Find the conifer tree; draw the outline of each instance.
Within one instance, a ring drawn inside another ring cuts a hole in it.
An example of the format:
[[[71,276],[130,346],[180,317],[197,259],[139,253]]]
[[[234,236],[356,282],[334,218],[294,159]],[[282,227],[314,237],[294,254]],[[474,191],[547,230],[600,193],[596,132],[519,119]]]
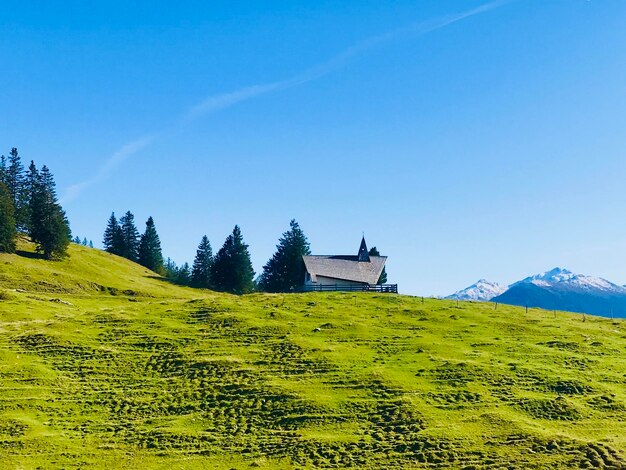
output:
[[[150,216],[146,223],[146,229],[143,235],[142,235],[139,247],[139,263],[145,267],[155,272],[160,273],[164,273],[164,265],[160,241],[154,222],[153,218]]]
[[[19,201],[18,198],[23,186],[24,176],[24,169],[20,157],[16,148],[12,148],[8,159],[8,163],[6,166],[6,179],[5,183],[10,192],[14,205],[16,207]]]
[[[120,225],[122,236],[122,243],[120,248],[121,256],[133,261],[137,262],[139,257],[139,248],[140,236],[134,221],[134,215],[128,210],[125,215],[120,218]]]
[[[7,179],[7,161],[5,155],[0,155],[0,183],[4,183],[6,187]]]
[[[94,245],[92,240],[90,240],[89,243],[89,248],[94,248]]]
[[[383,270],[381,274],[377,283],[378,284],[383,284],[387,283],[387,277],[386,268],[383,268]],[[376,247],[374,245],[369,251],[369,255],[372,256],[380,256],[380,254]]]
[[[5,171],[5,183],[10,191],[15,209],[15,218],[18,231],[26,231],[28,227],[29,219],[28,207],[29,199],[26,189],[26,177],[24,171],[24,167],[18,152],[17,148],[12,148],[9,155],[8,164]]]
[[[211,274],[212,284],[216,290],[238,294],[245,294],[253,291],[254,285],[253,278],[254,274],[247,245],[243,241],[242,235],[239,226],[235,226],[232,234],[228,236],[224,244],[215,257]]]
[[[15,252],[16,246],[16,239],[17,235],[15,217],[15,210],[10,192],[4,183],[0,181],[0,252],[12,253]]]
[[[39,173],[39,178],[35,185],[42,186],[52,200],[57,201],[56,184],[54,178],[48,167],[44,165]]]
[[[77,244],[81,244],[81,242],[80,237],[76,236],[73,240],[73,243]]]
[[[177,271],[175,281],[178,285],[189,286],[191,282],[191,271],[190,267],[188,263],[184,263]]]
[[[213,262],[213,254],[211,245],[207,236],[204,235],[198,247],[191,274],[191,286],[199,288],[211,288],[211,273]]]
[[[29,212],[30,216],[29,231],[31,238],[37,245],[37,251],[43,254],[46,259],[51,259],[65,256],[71,239],[71,233],[66,215],[62,208],[58,203],[56,195],[56,189],[53,176],[45,165],[39,173],[33,192],[30,197]]]
[[[27,202],[26,208],[28,228],[26,229],[30,229],[31,214],[30,213],[30,202],[32,198],[38,183],[39,179],[39,173],[33,160],[31,160],[30,164],[26,173],[24,188],[25,198]]]
[[[88,244],[88,240],[85,238],[87,237],[83,238],[82,243],[82,245],[86,247]]]
[[[287,292],[294,291],[302,286],[304,282],[305,269],[302,256],[306,255],[310,255],[310,245],[305,235],[298,224],[295,220],[291,220],[290,225],[290,229],[282,235],[276,248],[276,252],[266,264],[263,269],[259,284],[260,289],[269,292]]]
[[[123,239],[122,229],[121,228],[114,213],[112,213],[108,221],[104,234],[103,244],[105,251],[120,256],[122,255]]]
[[[166,278],[171,280],[175,282],[176,276],[177,278],[178,269],[175,262],[168,257],[164,264],[164,275]]]

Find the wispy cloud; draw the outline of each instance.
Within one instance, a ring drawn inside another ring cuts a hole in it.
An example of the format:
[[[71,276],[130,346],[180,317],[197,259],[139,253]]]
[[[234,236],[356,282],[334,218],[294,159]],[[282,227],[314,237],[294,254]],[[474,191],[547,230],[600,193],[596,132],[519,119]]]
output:
[[[330,59],[314,66],[286,79],[247,86],[234,91],[209,96],[186,111],[176,127],[180,130],[189,122],[200,117],[260,96],[305,84],[328,75],[335,71],[344,67],[352,60],[374,49],[395,41],[413,38],[441,29],[474,16],[493,10],[517,0],[496,0],[463,12],[427,21],[419,22],[378,35],[370,37],[352,45]],[[118,166],[133,155],[150,144],[155,139],[156,134],[150,137],[146,137],[130,142],[122,147],[105,161],[93,178],[87,180],[68,187],[62,199],[64,203],[73,201],[85,190],[91,186],[105,179]]]
[[[325,62],[321,63],[291,77],[283,80],[253,85],[234,91],[210,96],[189,109],[184,118],[185,122],[253,98],[269,93],[283,90],[307,83],[325,76],[347,65],[349,61],[368,52],[373,49],[398,40],[420,36],[446,27],[463,20],[498,8],[516,0],[497,0],[464,12],[428,21],[419,22],[378,35],[370,37],[351,46]]]
[[[146,136],[128,143],[124,145],[109,157],[100,167],[95,175],[91,178],[68,187],[63,195],[60,203],[65,204],[74,200],[85,190],[91,186],[105,179],[121,164],[126,160],[142,149],[148,146],[155,138],[151,136]]]

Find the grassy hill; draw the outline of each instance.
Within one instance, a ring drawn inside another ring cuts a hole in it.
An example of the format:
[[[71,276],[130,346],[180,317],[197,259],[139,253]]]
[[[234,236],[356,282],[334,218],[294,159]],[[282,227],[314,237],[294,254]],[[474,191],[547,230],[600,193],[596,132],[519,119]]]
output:
[[[626,468],[626,323],[571,314],[480,304],[373,294],[321,294],[233,296],[172,286],[135,264],[96,250],[72,245],[69,260],[48,263],[35,257],[29,244],[22,242],[20,255],[0,255],[0,468],[311,468]]]

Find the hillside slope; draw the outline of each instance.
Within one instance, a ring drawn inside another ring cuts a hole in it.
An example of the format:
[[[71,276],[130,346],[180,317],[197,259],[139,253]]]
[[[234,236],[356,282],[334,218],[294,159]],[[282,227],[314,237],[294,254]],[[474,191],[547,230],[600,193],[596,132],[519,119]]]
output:
[[[626,468],[626,329],[623,322],[539,310],[468,303],[384,295],[347,293],[233,296],[175,287],[128,261],[94,250],[72,245],[70,260],[51,263],[32,257],[30,245],[22,244],[22,254],[0,256],[0,468],[313,468]]]

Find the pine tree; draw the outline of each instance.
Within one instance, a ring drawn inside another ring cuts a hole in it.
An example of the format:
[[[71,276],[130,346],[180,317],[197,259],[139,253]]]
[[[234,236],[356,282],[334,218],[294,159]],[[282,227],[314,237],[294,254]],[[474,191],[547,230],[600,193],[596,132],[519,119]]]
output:
[[[73,243],[77,244],[81,244],[81,242],[80,237],[76,236],[73,240]]]
[[[87,237],[83,238],[82,243],[82,245],[86,247],[88,244],[88,240],[85,238]]]
[[[153,218],[150,216],[146,223],[146,229],[143,235],[142,235],[139,247],[139,263],[145,267],[155,272],[160,273],[164,273],[164,265],[160,241],[158,234],[156,230]]]
[[[0,181],[0,252],[12,253],[15,252],[16,246],[16,239],[17,235],[15,217],[15,210],[10,192],[4,183]]]
[[[30,199],[29,210],[30,217],[29,232],[31,238],[37,245],[37,251],[43,254],[46,259],[58,258],[66,255],[71,238],[71,233],[68,220],[62,208],[58,203],[56,195],[56,189],[53,176],[45,165],[40,172]]]
[[[89,243],[89,248],[94,248],[94,245],[92,240],[90,240]]]
[[[302,286],[304,282],[305,269],[302,256],[306,255],[310,255],[310,245],[305,235],[296,221],[292,220],[290,223],[290,229],[281,236],[276,252],[266,264],[263,269],[259,284],[260,289],[269,292],[289,292],[294,291]]]
[[[178,285],[189,286],[191,282],[191,271],[190,267],[188,263],[184,263],[177,271],[175,281]]]
[[[26,177],[24,171],[24,167],[21,161],[17,148],[12,148],[9,155],[8,164],[5,171],[5,183],[10,191],[15,209],[15,218],[18,231],[27,231],[29,220],[28,206],[29,202],[28,194],[26,190]]]
[[[228,236],[224,244],[215,257],[211,274],[212,284],[216,290],[238,294],[245,294],[253,291],[254,285],[253,279],[254,274],[247,245],[243,241],[242,235],[239,226],[235,226],[232,234]]]
[[[381,274],[377,283],[378,284],[386,284],[388,279],[387,277],[386,268],[383,268],[383,270]],[[369,255],[372,256],[380,256],[380,254],[376,247],[374,245],[369,251]]]
[[[122,255],[123,241],[123,235],[122,230],[115,216],[115,213],[112,213],[108,221],[106,229],[105,229],[103,242],[104,250],[110,253],[121,256]]]
[[[6,187],[7,179],[7,161],[5,155],[0,155],[0,183],[4,183]]]
[[[204,235],[198,247],[191,274],[191,286],[199,288],[211,288],[211,273],[213,262],[213,254],[211,245],[207,236]]]
[[[122,235],[121,256],[133,261],[137,262],[139,258],[139,248],[140,236],[134,221],[134,215],[128,210],[125,215],[120,218],[120,224]]]
[[[178,270],[178,269],[175,262],[168,257],[164,265],[164,276],[174,282],[175,282],[177,276]]]
[[[31,216],[30,211],[30,202],[36,189],[40,176],[35,164],[31,159],[31,161],[26,174],[24,186],[24,198],[27,202],[26,206],[27,222],[27,231],[31,230],[30,229]]]

